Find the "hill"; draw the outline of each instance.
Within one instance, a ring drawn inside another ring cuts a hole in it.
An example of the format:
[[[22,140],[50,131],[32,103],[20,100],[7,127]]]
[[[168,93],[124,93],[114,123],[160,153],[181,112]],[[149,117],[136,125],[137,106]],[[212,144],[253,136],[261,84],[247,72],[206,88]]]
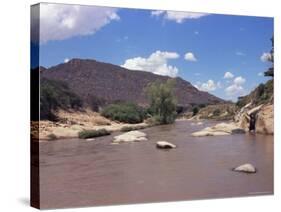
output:
[[[41,78],[44,78],[63,81],[68,85],[70,89],[82,99],[85,106],[91,106],[95,107],[106,104],[118,101],[125,101],[134,102],[145,107],[148,103],[146,96],[143,90],[149,83],[157,81],[157,80],[163,82],[171,77],[157,75],[143,71],[134,71],[123,68],[119,66],[107,63],[99,62],[95,60],[83,59],[73,59],[68,62],[60,64],[49,68],[40,68]],[[225,101],[206,92],[200,91],[189,82],[177,77],[176,79],[176,88],[175,92],[177,97],[178,105],[185,107],[196,104],[215,104],[224,102]]]

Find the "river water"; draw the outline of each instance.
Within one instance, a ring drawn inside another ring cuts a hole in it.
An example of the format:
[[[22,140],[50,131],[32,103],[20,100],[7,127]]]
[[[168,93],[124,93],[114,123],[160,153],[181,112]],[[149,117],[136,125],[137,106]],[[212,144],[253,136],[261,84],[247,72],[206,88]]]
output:
[[[138,143],[111,145],[112,137],[121,133],[116,133],[112,135],[98,138],[92,141],[73,139],[44,142],[40,142],[40,199],[42,208],[57,208],[90,206],[114,204],[121,204],[187,200],[211,198],[218,198],[273,194],[273,136],[244,134],[225,136],[203,137],[193,137],[189,134],[215,123],[205,122],[201,126],[194,125],[189,121],[178,121],[172,125],[158,126],[141,130],[147,134],[149,140]],[[249,174],[233,172],[232,168],[245,163],[251,163],[256,166],[259,171],[255,174]],[[155,148],[155,141],[164,140],[176,144],[178,148],[169,150],[160,150]]]

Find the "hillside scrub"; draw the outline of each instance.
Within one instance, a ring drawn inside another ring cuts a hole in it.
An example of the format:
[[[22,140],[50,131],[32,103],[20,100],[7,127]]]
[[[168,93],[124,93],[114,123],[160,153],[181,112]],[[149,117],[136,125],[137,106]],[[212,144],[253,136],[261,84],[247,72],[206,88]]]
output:
[[[205,107],[200,109],[196,116],[198,116],[202,119],[206,119],[221,120],[229,120],[233,119],[233,118],[236,113],[238,108],[235,104],[231,103],[227,103],[223,104],[209,105]]]
[[[145,89],[145,91],[148,97],[150,104],[149,110],[154,119],[160,124],[169,124],[174,122],[176,117],[176,107],[177,103],[174,92],[175,82],[174,80],[168,80],[164,83],[162,83],[158,81],[153,83],[150,83]]]
[[[133,103],[114,103],[116,104],[111,104],[107,106],[102,110],[101,115],[105,117],[114,121],[116,121],[133,124],[143,122],[145,115],[145,114],[144,110],[140,107]]]
[[[52,120],[56,119],[56,117],[53,112],[58,109],[76,109],[82,107],[82,100],[74,93],[70,90],[67,84],[61,81],[46,79],[47,78],[42,78],[40,82],[40,118],[43,119],[47,119]]]
[[[272,99],[273,97],[273,91],[274,89],[273,80],[268,80],[264,85],[263,83],[261,84],[250,93],[250,94],[239,98],[236,104],[237,106],[242,107],[249,103],[250,102],[252,102],[253,105],[258,105],[266,103]]]

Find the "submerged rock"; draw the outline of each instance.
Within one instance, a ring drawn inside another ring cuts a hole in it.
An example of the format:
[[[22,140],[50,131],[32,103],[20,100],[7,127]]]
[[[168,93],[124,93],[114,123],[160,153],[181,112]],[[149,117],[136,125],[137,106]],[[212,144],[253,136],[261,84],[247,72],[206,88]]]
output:
[[[204,128],[203,130],[196,132],[192,133],[192,136],[198,137],[205,136],[212,136],[223,135],[227,135],[236,134],[245,133],[245,130],[241,128],[240,128],[233,123],[220,123],[216,125],[211,127]]]
[[[248,164],[244,164],[237,167],[232,170],[238,172],[251,173],[256,173],[256,169],[252,164],[246,163]]]
[[[159,141],[156,143],[156,147],[160,149],[169,149],[176,148],[176,145],[173,144],[166,141]]]
[[[129,131],[131,132],[124,133],[120,135],[114,137],[113,143],[132,142],[146,141],[147,140],[146,135],[146,134],[140,131]]]
[[[86,139],[86,141],[95,141],[95,139],[93,138],[90,138]]]

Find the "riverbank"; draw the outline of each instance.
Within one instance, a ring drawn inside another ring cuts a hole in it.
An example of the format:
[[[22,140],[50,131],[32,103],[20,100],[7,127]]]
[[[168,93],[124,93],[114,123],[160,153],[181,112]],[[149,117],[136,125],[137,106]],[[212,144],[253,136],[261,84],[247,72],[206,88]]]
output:
[[[149,126],[146,122],[135,124],[130,124],[112,121],[100,115],[99,113],[91,111],[90,109],[87,109],[83,111],[62,111],[64,110],[57,111],[56,115],[60,121],[55,122],[47,120],[43,120],[39,122],[39,135],[40,141],[45,141],[57,139],[77,138],[80,131],[87,130],[97,130],[104,129],[110,132],[120,131],[125,128],[145,128]]]

